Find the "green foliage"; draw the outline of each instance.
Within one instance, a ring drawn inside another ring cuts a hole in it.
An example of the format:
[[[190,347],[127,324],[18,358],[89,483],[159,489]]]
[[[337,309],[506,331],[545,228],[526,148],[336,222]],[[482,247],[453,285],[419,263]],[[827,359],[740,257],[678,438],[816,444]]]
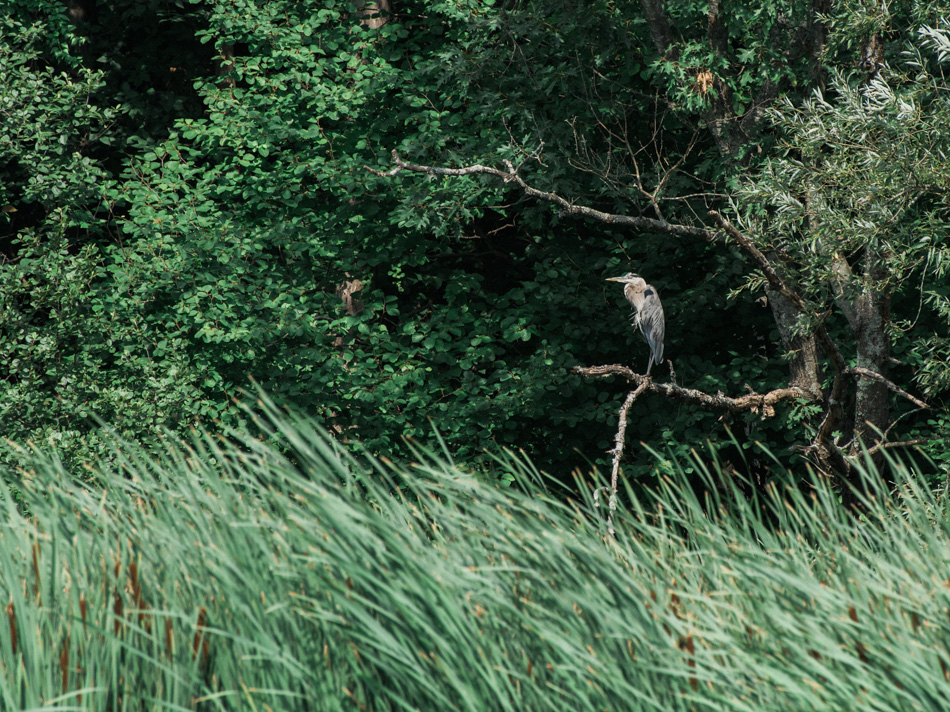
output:
[[[102,177],[101,169],[77,150],[79,144],[98,140],[116,114],[115,110],[91,104],[89,100],[103,85],[103,73],[79,67],[70,72],[58,71],[54,66],[38,63],[39,45],[46,40],[47,27],[40,25],[25,26],[8,17],[0,19],[6,40],[0,48],[0,70],[5,78],[0,93],[0,103],[4,118],[0,131],[0,153],[5,179],[0,188],[5,238],[10,239],[9,227],[17,223],[16,212],[44,212],[50,230],[79,227],[82,217],[56,209],[66,198],[84,204],[95,197],[96,184]]]
[[[724,3],[725,30],[737,59],[728,67],[706,39],[708,7],[691,2],[666,3],[677,43],[676,58],[658,56],[638,2],[407,2],[378,30],[363,26],[349,2],[119,0],[96,4],[93,16],[71,25],[58,2],[13,3],[5,16],[0,144],[0,311],[0,415],[12,440],[59,443],[71,470],[103,452],[97,416],[134,441],[197,426],[225,428],[242,422],[232,397],[253,377],[278,399],[307,411],[343,442],[362,442],[373,451],[406,453],[403,437],[427,438],[434,423],[460,461],[491,466],[485,450],[521,446],[545,468],[563,474],[590,461],[606,462],[623,386],[586,383],[570,372],[575,365],[645,362],[645,347],[625,321],[626,305],[601,279],[634,266],[658,287],[668,316],[667,347],[681,384],[734,394],[784,383],[781,347],[767,311],[750,292],[735,293],[749,266],[729,247],[677,243],[654,235],[621,233],[565,217],[489,179],[378,178],[363,167],[389,168],[392,148],[411,160],[443,164],[521,162],[544,141],[540,161],[526,160],[522,173],[536,186],[605,210],[630,213],[653,211],[634,175],[673,221],[697,222],[737,179],[702,125],[712,95],[697,90],[699,70],[719,71],[738,110],[751,105],[764,78],[784,88],[796,107],[815,79],[810,58],[785,45],[788,28],[809,21],[803,3]],[[659,402],[637,403],[631,437],[686,454],[699,439],[730,440],[715,416]],[[944,389],[942,331],[933,341],[900,347],[930,393]],[[783,449],[794,441],[800,410],[788,419],[731,424],[734,431]],[[763,135],[751,154],[756,160],[769,156],[775,136]],[[361,288],[345,303],[337,289],[358,280]],[[631,478],[649,474],[651,462],[628,465]]]
[[[253,434],[233,432],[231,440],[199,435],[154,459],[134,445],[114,443],[113,463],[96,467],[84,484],[67,475],[57,455],[20,451],[25,469],[5,472],[20,500],[4,495],[4,544],[0,549],[0,583],[8,593],[0,639],[0,698],[5,709],[329,709],[564,710],[931,709],[946,698],[947,587],[941,584],[950,547],[948,500],[914,486],[917,473],[901,469],[893,499],[876,475],[865,478],[872,496],[858,521],[844,512],[823,480],[807,492],[774,487],[757,506],[743,499],[738,484],[691,461],[707,489],[700,496],[687,484],[680,463],[658,489],[615,513],[613,538],[590,498],[591,480],[578,481],[582,500],[566,505],[526,461],[507,456],[497,465],[532,493],[502,489],[418,450],[411,469],[351,456],[305,421],[281,417],[268,405]]]
[[[945,353],[950,313],[943,307],[948,251],[947,155],[950,118],[944,98],[947,30],[922,27],[913,36],[902,35],[900,46],[891,46],[873,75],[835,72],[826,90],[799,105],[787,100],[771,111],[774,126],[781,132],[780,153],[766,160],[760,172],[748,178],[736,202],[745,209],[745,224],[768,253],[802,286],[815,316],[834,313],[835,304],[864,293],[887,295],[890,349],[895,360],[889,376],[902,383],[911,382],[935,406],[940,406],[948,379]],[[929,418],[903,401],[896,404],[899,423],[893,434],[933,438],[931,456],[943,461],[944,418]],[[854,359],[853,346],[844,339],[845,358]],[[892,27],[889,15],[883,25]],[[838,324],[836,336],[844,333]]]

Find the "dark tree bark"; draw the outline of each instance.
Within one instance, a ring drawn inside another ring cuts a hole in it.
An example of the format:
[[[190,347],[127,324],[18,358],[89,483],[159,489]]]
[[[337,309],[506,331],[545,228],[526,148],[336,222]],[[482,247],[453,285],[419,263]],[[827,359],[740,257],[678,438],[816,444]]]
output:
[[[678,53],[673,45],[673,33],[667,20],[662,0],[641,0],[641,5],[654,45],[661,56],[665,56],[669,59],[675,59]]]
[[[828,30],[820,16],[827,16],[832,12],[834,5],[834,0],[814,0],[810,11],[808,24],[804,39],[805,50],[811,61],[809,72],[813,82],[823,88],[824,84],[821,77],[822,57],[823,51],[827,41]]]
[[[889,295],[877,292],[871,292],[860,297],[855,304],[856,321],[853,325],[856,341],[856,357],[857,367],[870,370],[886,378],[888,362],[890,357],[890,340],[886,331],[890,302]],[[855,436],[852,451],[856,452],[861,441],[869,446],[880,439],[880,433],[886,430],[890,423],[889,393],[886,384],[873,379],[859,378],[856,387],[855,422]]]
[[[891,340],[887,333],[887,325],[890,315],[890,294],[869,290],[854,301],[854,321],[851,325],[855,338],[858,368],[865,368],[887,378],[887,366],[891,356]],[[860,442],[870,445],[880,439],[879,433],[887,430],[891,417],[888,389],[883,382],[867,378],[859,378],[855,400],[854,427],[854,443],[853,450],[857,450]]]
[[[785,352],[792,354],[789,363],[789,385],[800,389],[816,400],[821,397],[821,379],[818,350],[814,335],[797,333],[794,327],[801,312],[780,292],[770,287],[767,290],[768,303],[779,332]]]
[[[216,75],[221,78],[221,85],[232,88],[236,87],[236,81],[233,72],[235,68],[235,46],[232,42],[221,45],[221,56],[216,60],[215,67]]]
[[[857,368],[871,371],[886,379],[890,356],[890,340],[887,330],[890,314],[890,293],[877,288],[877,284],[884,284],[882,262],[870,247],[866,250],[864,282],[859,293],[851,298],[846,292],[846,284],[854,278],[847,262],[841,257],[836,258],[836,269],[839,275],[836,302],[847,320],[855,338]],[[878,431],[885,431],[890,423],[889,390],[885,382],[871,378],[858,378],[856,386],[854,429],[851,450],[855,454],[863,441],[869,447],[879,439]]]

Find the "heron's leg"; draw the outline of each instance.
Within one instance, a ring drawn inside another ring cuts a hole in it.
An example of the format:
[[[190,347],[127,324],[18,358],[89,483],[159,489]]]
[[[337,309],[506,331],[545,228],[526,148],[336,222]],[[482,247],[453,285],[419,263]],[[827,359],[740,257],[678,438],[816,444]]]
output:
[[[652,351],[651,351],[648,363],[648,367],[646,372],[646,376],[649,376],[654,360],[654,357]]]

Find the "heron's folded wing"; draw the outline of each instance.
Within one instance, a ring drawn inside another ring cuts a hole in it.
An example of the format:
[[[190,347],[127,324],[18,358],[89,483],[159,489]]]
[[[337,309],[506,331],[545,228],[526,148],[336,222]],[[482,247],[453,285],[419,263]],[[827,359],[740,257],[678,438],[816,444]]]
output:
[[[663,309],[658,296],[653,288],[647,288],[644,305],[639,314],[639,326],[653,354],[655,363],[661,363],[663,359],[665,328],[665,319]]]

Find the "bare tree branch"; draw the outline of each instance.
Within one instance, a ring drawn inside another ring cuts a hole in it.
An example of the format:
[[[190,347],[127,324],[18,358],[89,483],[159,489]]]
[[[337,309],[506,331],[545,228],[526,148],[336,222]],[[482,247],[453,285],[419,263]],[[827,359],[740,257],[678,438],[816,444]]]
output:
[[[742,233],[717,211],[710,209],[709,214],[721,229],[727,234],[744,250],[751,256],[773,288],[787,298],[796,308],[800,312],[806,312],[804,300],[793,290],[787,284],[773,267],[768,259],[753,243],[751,239]]]
[[[720,214],[715,211],[709,211],[709,214],[725,233],[731,237],[739,246],[751,256],[773,289],[780,293],[802,314],[810,313],[803,299],[778,273],[767,258],[754,244],[750,238],[742,233]],[[833,388],[833,397],[842,397],[843,389],[838,383],[846,369],[846,363],[840,351],[829,336],[822,320],[814,329],[815,335],[825,352],[832,361],[836,374],[836,382]]]
[[[698,238],[708,242],[715,242],[718,231],[710,228],[670,223],[665,220],[638,216],[608,213],[574,203],[555,193],[542,191],[527,184],[518,173],[521,166],[516,167],[509,161],[504,161],[507,170],[476,164],[459,168],[448,168],[408,163],[401,159],[395,149],[392,153],[395,168],[384,172],[365,165],[364,169],[380,177],[393,177],[404,170],[436,176],[456,177],[480,174],[495,176],[506,183],[515,183],[529,196],[558,205],[566,212],[597,220],[604,223],[675,236]],[[751,257],[773,288],[781,293],[801,314],[809,313],[803,298],[781,277],[765,255],[757,248],[751,239],[740,231],[718,212],[711,209],[708,214],[723,232]],[[843,373],[847,367],[842,355],[828,335],[822,322],[815,327],[816,336],[835,366],[836,373]]]
[[[574,203],[555,193],[542,191],[529,185],[522,179],[513,165],[505,160],[507,171],[478,164],[457,168],[445,168],[407,163],[400,158],[394,149],[393,156],[395,167],[386,173],[365,165],[364,168],[375,175],[382,177],[392,177],[404,170],[436,176],[449,176],[454,177],[480,174],[496,176],[506,183],[515,183],[529,196],[558,206],[567,213],[591,218],[605,223],[676,236],[697,238],[710,242],[716,240],[716,231],[707,228],[682,225],[652,218],[608,213]]]
[[[929,405],[913,396],[900,388],[895,384],[883,376],[869,369],[861,367],[852,367],[847,369],[846,373],[853,374],[866,378],[872,379],[884,384],[890,390],[904,397],[920,408],[929,409]]]
[[[504,162],[507,170],[476,164],[459,168],[447,168],[409,163],[402,160],[395,149],[392,153],[395,167],[385,172],[364,165],[366,170],[380,177],[393,177],[404,170],[436,176],[456,177],[481,174],[494,176],[507,183],[515,183],[529,196],[557,205],[567,212],[615,225],[675,236],[697,238],[713,243],[717,238],[717,230],[709,228],[670,223],[665,220],[646,217],[608,213],[574,203],[555,193],[542,191],[527,184],[518,173],[520,166],[516,167],[508,161]],[[764,254],[755,245],[751,239],[740,231],[717,211],[709,211],[709,215],[723,232],[751,257],[773,288],[787,298],[795,309],[804,314],[809,313],[804,300],[778,273]],[[819,323],[815,329],[817,339],[834,364],[836,374],[842,374],[847,367],[842,355],[828,335],[823,323]]]
[[[785,400],[800,399],[812,400],[805,390],[797,387],[777,389],[764,394],[752,393],[734,398],[720,393],[713,395],[694,389],[684,388],[672,383],[655,383],[652,378],[638,374],[628,367],[617,365],[603,365],[588,367],[575,366],[571,371],[585,377],[598,378],[613,376],[621,376],[631,383],[637,384],[637,391],[657,393],[673,401],[698,405],[708,409],[731,413],[744,412],[760,413],[763,419],[775,416],[775,405]]]
[[[912,439],[914,440],[879,443],[867,450],[867,455],[873,455],[883,448],[906,447],[924,444],[933,440],[933,438]]]
[[[367,171],[381,177],[393,177],[404,170],[435,176],[456,177],[481,174],[494,176],[506,183],[515,183],[529,196],[557,205],[566,212],[594,219],[605,223],[676,236],[699,238],[708,242],[715,242],[717,231],[712,229],[671,223],[661,219],[610,213],[574,203],[555,193],[542,191],[531,186],[518,174],[518,169],[508,161],[504,162],[507,170],[476,164],[458,168],[449,168],[408,163],[394,150],[392,154],[395,167],[388,171],[381,171],[365,165]],[[750,255],[774,289],[780,292],[802,313],[808,312],[804,301],[783,279],[772,266],[768,259],[754,244],[750,238],[742,233],[717,211],[708,211],[710,215],[722,231],[734,240],[738,246]]]
[[[507,170],[476,164],[458,168],[450,168],[408,163],[394,150],[392,154],[395,167],[385,172],[365,165],[364,170],[381,177],[393,177],[404,170],[434,176],[457,177],[481,174],[494,176],[506,183],[515,183],[529,196],[557,205],[570,214],[576,214],[610,224],[676,236],[698,238],[708,242],[716,241],[718,231],[709,228],[670,223],[665,220],[639,216],[609,213],[574,203],[555,193],[542,191],[531,186],[517,173],[520,166],[516,167],[509,161],[504,161]],[[751,239],[742,233],[717,211],[709,211],[709,215],[724,233],[733,239],[738,246],[750,255],[774,289],[780,292],[802,313],[807,313],[805,302],[785,281],[772,266],[767,257],[756,247]]]
[[[612,516],[616,508],[616,500],[620,461],[624,450],[628,411],[632,404],[646,389],[648,383],[646,379],[638,385],[636,389],[628,394],[618,414],[618,430],[615,437],[615,447],[610,451],[613,456],[607,522],[609,535],[615,534],[612,525]],[[595,507],[599,505],[600,488],[594,492],[593,498]]]
[[[823,319],[814,328],[815,337],[831,361],[835,372],[831,393],[826,400],[825,413],[813,445],[823,462],[827,463],[836,470],[844,474],[851,469],[833,441],[833,433],[839,429],[844,415],[844,401],[847,390],[845,376],[847,372],[847,365],[840,351],[828,334]],[[752,243],[751,239],[742,233],[716,211],[709,211],[710,215],[725,232],[731,237],[751,256],[768,280],[771,287],[780,293],[801,313],[808,314],[805,302],[798,293],[791,289],[770,263],[767,257]]]

